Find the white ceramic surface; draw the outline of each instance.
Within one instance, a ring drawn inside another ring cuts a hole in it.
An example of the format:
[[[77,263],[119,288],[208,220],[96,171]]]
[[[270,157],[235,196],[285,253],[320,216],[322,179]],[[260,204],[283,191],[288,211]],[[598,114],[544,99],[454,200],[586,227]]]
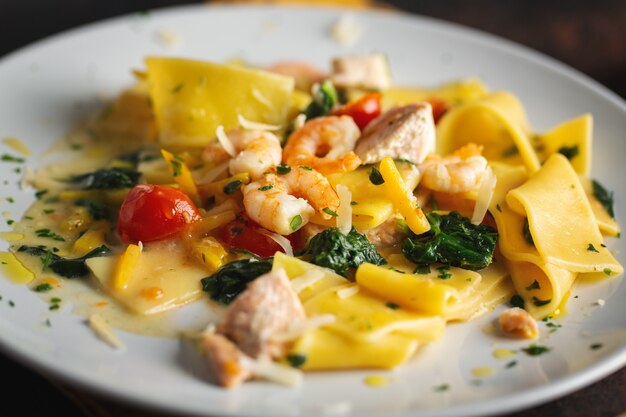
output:
[[[119,18],[64,33],[14,53],[0,60],[0,137],[17,136],[29,144],[37,156],[99,102],[102,95],[112,96],[133,81],[129,69],[141,67],[144,55],[174,55],[221,61],[237,56],[262,65],[281,59],[302,59],[324,66],[337,54],[383,51],[389,57],[395,82],[407,85],[432,85],[469,76],[479,76],[493,89],[507,89],[518,95],[525,105],[531,122],[538,131],[585,112],[593,112],[595,138],[593,175],[616,193],[619,218],[624,219],[626,184],[623,166],[626,149],[626,103],[594,82],[552,60],[508,42],[450,24],[396,13],[350,12],[366,31],[352,47],[339,46],[328,34],[330,26],[346,11],[327,9],[193,6]],[[0,278],[0,347],[34,368],[57,375],[79,386],[151,407],[183,413],[224,416],[315,416],[326,414],[369,416],[465,416],[501,413],[544,402],[598,380],[626,364],[626,288],[619,277],[598,284],[577,286],[569,303],[569,313],[558,332],[549,334],[543,325],[540,343],[554,348],[551,353],[534,358],[518,353],[516,367],[505,370],[506,361],[492,358],[493,346],[519,348],[528,344],[503,340],[479,330],[495,318],[497,312],[471,323],[449,326],[444,339],[423,349],[408,365],[392,372],[335,372],[308,374],[302,387],[291,389],[256,381],[229,392],[203,382],[185,361],[184,348],[178,342],[122,333],[127,350],[117,353],[94,337],[81,318],[72,315],[68,307],[57,313],[48,312],[48,305],[26,288]],[[0,210],[17,218],[33,199],[33,191],[20,191],[13,164],[0,163]],[[363,383],[363,377],[374,374],[390,376],[391,384],[376,389]],[[495,367],[496,374],[477,383],[471,373],[472,367]],[[176,34],[180,43],[168,48],[158,40],[165,30]],[[624,239],[611,242],[623,264],[626,259]],[[451,388],[441,394],[432,388],[445,383]],[[603,308],[593,305],[598,298],[607,300]],[[603,343],[603,349],[590,350],[591,343]],[[42,324],[50,316],[54,326],[49,328]],[[36,167],[36,155],[27,162]],[[11,151],[0,143],[0,152]],[[10,195],[16,203],[5,200]]]

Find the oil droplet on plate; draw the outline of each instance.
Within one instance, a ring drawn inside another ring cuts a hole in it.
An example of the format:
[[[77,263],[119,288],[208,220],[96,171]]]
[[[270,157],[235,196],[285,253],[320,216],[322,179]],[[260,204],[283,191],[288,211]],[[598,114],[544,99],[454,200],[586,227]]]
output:
[[[389,379],[387,377],[379,375],[371,375],[364,378],[364,383],[367,385],[374,387],[378,387],[387,385],[389,383]]]
[[[484,378],[492,376],[495,374],[495,369],[491,367],[476,367],[478,368],[473,368],[471,371],[472,375],[476,378]]]
[[[505,348],[496,348],[492,353],[493,357],[497,359],[504,359],[509,358],[516,355],[516,352],[513,350]]]

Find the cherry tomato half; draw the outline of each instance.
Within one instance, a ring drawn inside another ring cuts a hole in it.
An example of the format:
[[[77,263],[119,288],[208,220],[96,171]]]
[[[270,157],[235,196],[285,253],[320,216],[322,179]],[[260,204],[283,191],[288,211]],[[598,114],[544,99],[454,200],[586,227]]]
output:
[[[265,258],[273,256],[277,252],[284,252],[283,248],[272,239],[263,233],[267,231],[244,214],[239,214],[237,218],[224,226],[218,232],[218,236],[221,241],[234,248],[246,250],[255,254],[260,257]],[[301,246],[301,235],[297,232],[286,237],[291,243],[294,250],[298,250]]]
[[[343,107],[333,112],[334,115],[346,115],[351,116],[359,128],[362,130],[373,120],[381,114],[381,93],[370,93],[350,102]]]
[[[149,242],[172,237],[184,230],[188,224],[201,219],[198,210],[187,194],[175,188],[148,184],[140,184],[131,189],[121,206],[118,219],[118,233],[124,242]]]
[[[437,124],[441,117],[449,110],[450,106],[445,100],[435,97],[429,97],[426,101],[430,103],[432,108],[434,123]]]

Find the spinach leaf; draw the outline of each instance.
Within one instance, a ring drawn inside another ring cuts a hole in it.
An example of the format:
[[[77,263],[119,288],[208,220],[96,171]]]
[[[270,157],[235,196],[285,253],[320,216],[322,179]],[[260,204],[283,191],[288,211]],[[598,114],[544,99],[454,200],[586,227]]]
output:
[[[228,263],[213,274],[201,280],[203,291],[207,292],[213,300],[226,304],[231,303],[240,293],[244,291],[248,283],[271,270],[273,259],[258,260],[254,259],[243,259]]]
[[[367,240],[365,236],[357,232],[354,228],[345,236],[337,227],[331,227],[312,237],[307,246],[299,255],[303,255],[314,264],[332,269],[340,275],[347,277],[350,268],[356,268],[363,263],[367,262],[377,265],[386,264],[385,260],[376,250],[375,246]]]
[[[108,209],[104,203],[100,201],[94,200],[82,199],[78,199],[80,200],[76,200],[75,205],[82,207],[85,207],[88,211],[93,220],[99,220],[104,219],[108,217]]]
[[[17,252],[24,252],[34,256],[40,256],[44,269],[48,268],[57,274],[66,278],[77,278],[85,276],[90,272],[84,261],[89,258],[103,256],[110,254],[109,248],[103,245],[94,249],[81,257],[72,259],[67,259],[59,256],[53,253],[45,247],[37,246],[27,246],[23,245],[18,248]]]
[[[405,241],[403,247],[403,253],[406,258],[420,266],[426,266],[436,262],[472,270],[478,270],[488,266],[492,261],[498,233],[491,227],[484,225],[474,225],[466,218],[462,216],[457,212],[452,212],[444,216],[436,213],[428,213],[427,217],[432,229],[422,234],[409,236]]]
[[[324,80],[320,86],[319,89],[314,95],[313,99],[304,111],[307,120],[327,115],[339,101],[338,98],[337,93],[334,86],[330,80]]]
[[[120,167],[114,167],[112,168],[102,168],[95,171],[70,177],[69,182],[75,184],[78,188],[86,190],[131,188],[137,184],[141,173],[133,169]]]

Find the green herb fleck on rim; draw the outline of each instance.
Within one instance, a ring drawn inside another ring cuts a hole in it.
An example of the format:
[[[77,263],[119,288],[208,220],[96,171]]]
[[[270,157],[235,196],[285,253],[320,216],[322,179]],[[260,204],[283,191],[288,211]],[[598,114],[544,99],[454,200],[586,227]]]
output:
[[[172,89],[172,93],[177,93],[181,91],[183,89],[184,85],[183,83],[179,83]]]
[[[550,352],[551,348],[548,347],[535,344],[532,344],[526,348],[522,348],[521,350],[527,354],[531,356],[537,356]]]
[[[435,268],[439,271],[439,275],[438,273],[437,278],[443,279],[443,280],[451,278],[452,274],[450,272],[450,266],[446,265],[445,265]]]
[[[598,350],[602,348],[603,346],[603,344],[599,343],[595,343],[591,345],[590,344],[590,349],[593,350]]]
[[[592,243],[589,243],[587,249],[587,251],[592,252],[599,253],[599,252]]]
[[[273,184],[269,184],[258,188],[259,191],[267,191],[273,188],[274,187]]]
[[[450,388],[451,387],[447,384],[440,384],[442,385],[435,386],[433,387],[433,391],[436,392],[444,392],[449,390]]]
[[[506,369],[508,369],[512,368],[516,366],[518,362],[515,360],[508,362],[505,366]]]
[[[25,162],[25,159],[23,158],[18,157],[5,153],[0,156],[0,160],[4,162],[8,162],[21,163]]]
[[[430,274],[431,270],[429,265],[418,265],[415,269],[413,273],[416,274],[420,274],[424,275],[426,274]]]
[[[41,283],[34,287],[33,290],[37,292],[46,292],[51,290],[54,288],[48,283]]]

